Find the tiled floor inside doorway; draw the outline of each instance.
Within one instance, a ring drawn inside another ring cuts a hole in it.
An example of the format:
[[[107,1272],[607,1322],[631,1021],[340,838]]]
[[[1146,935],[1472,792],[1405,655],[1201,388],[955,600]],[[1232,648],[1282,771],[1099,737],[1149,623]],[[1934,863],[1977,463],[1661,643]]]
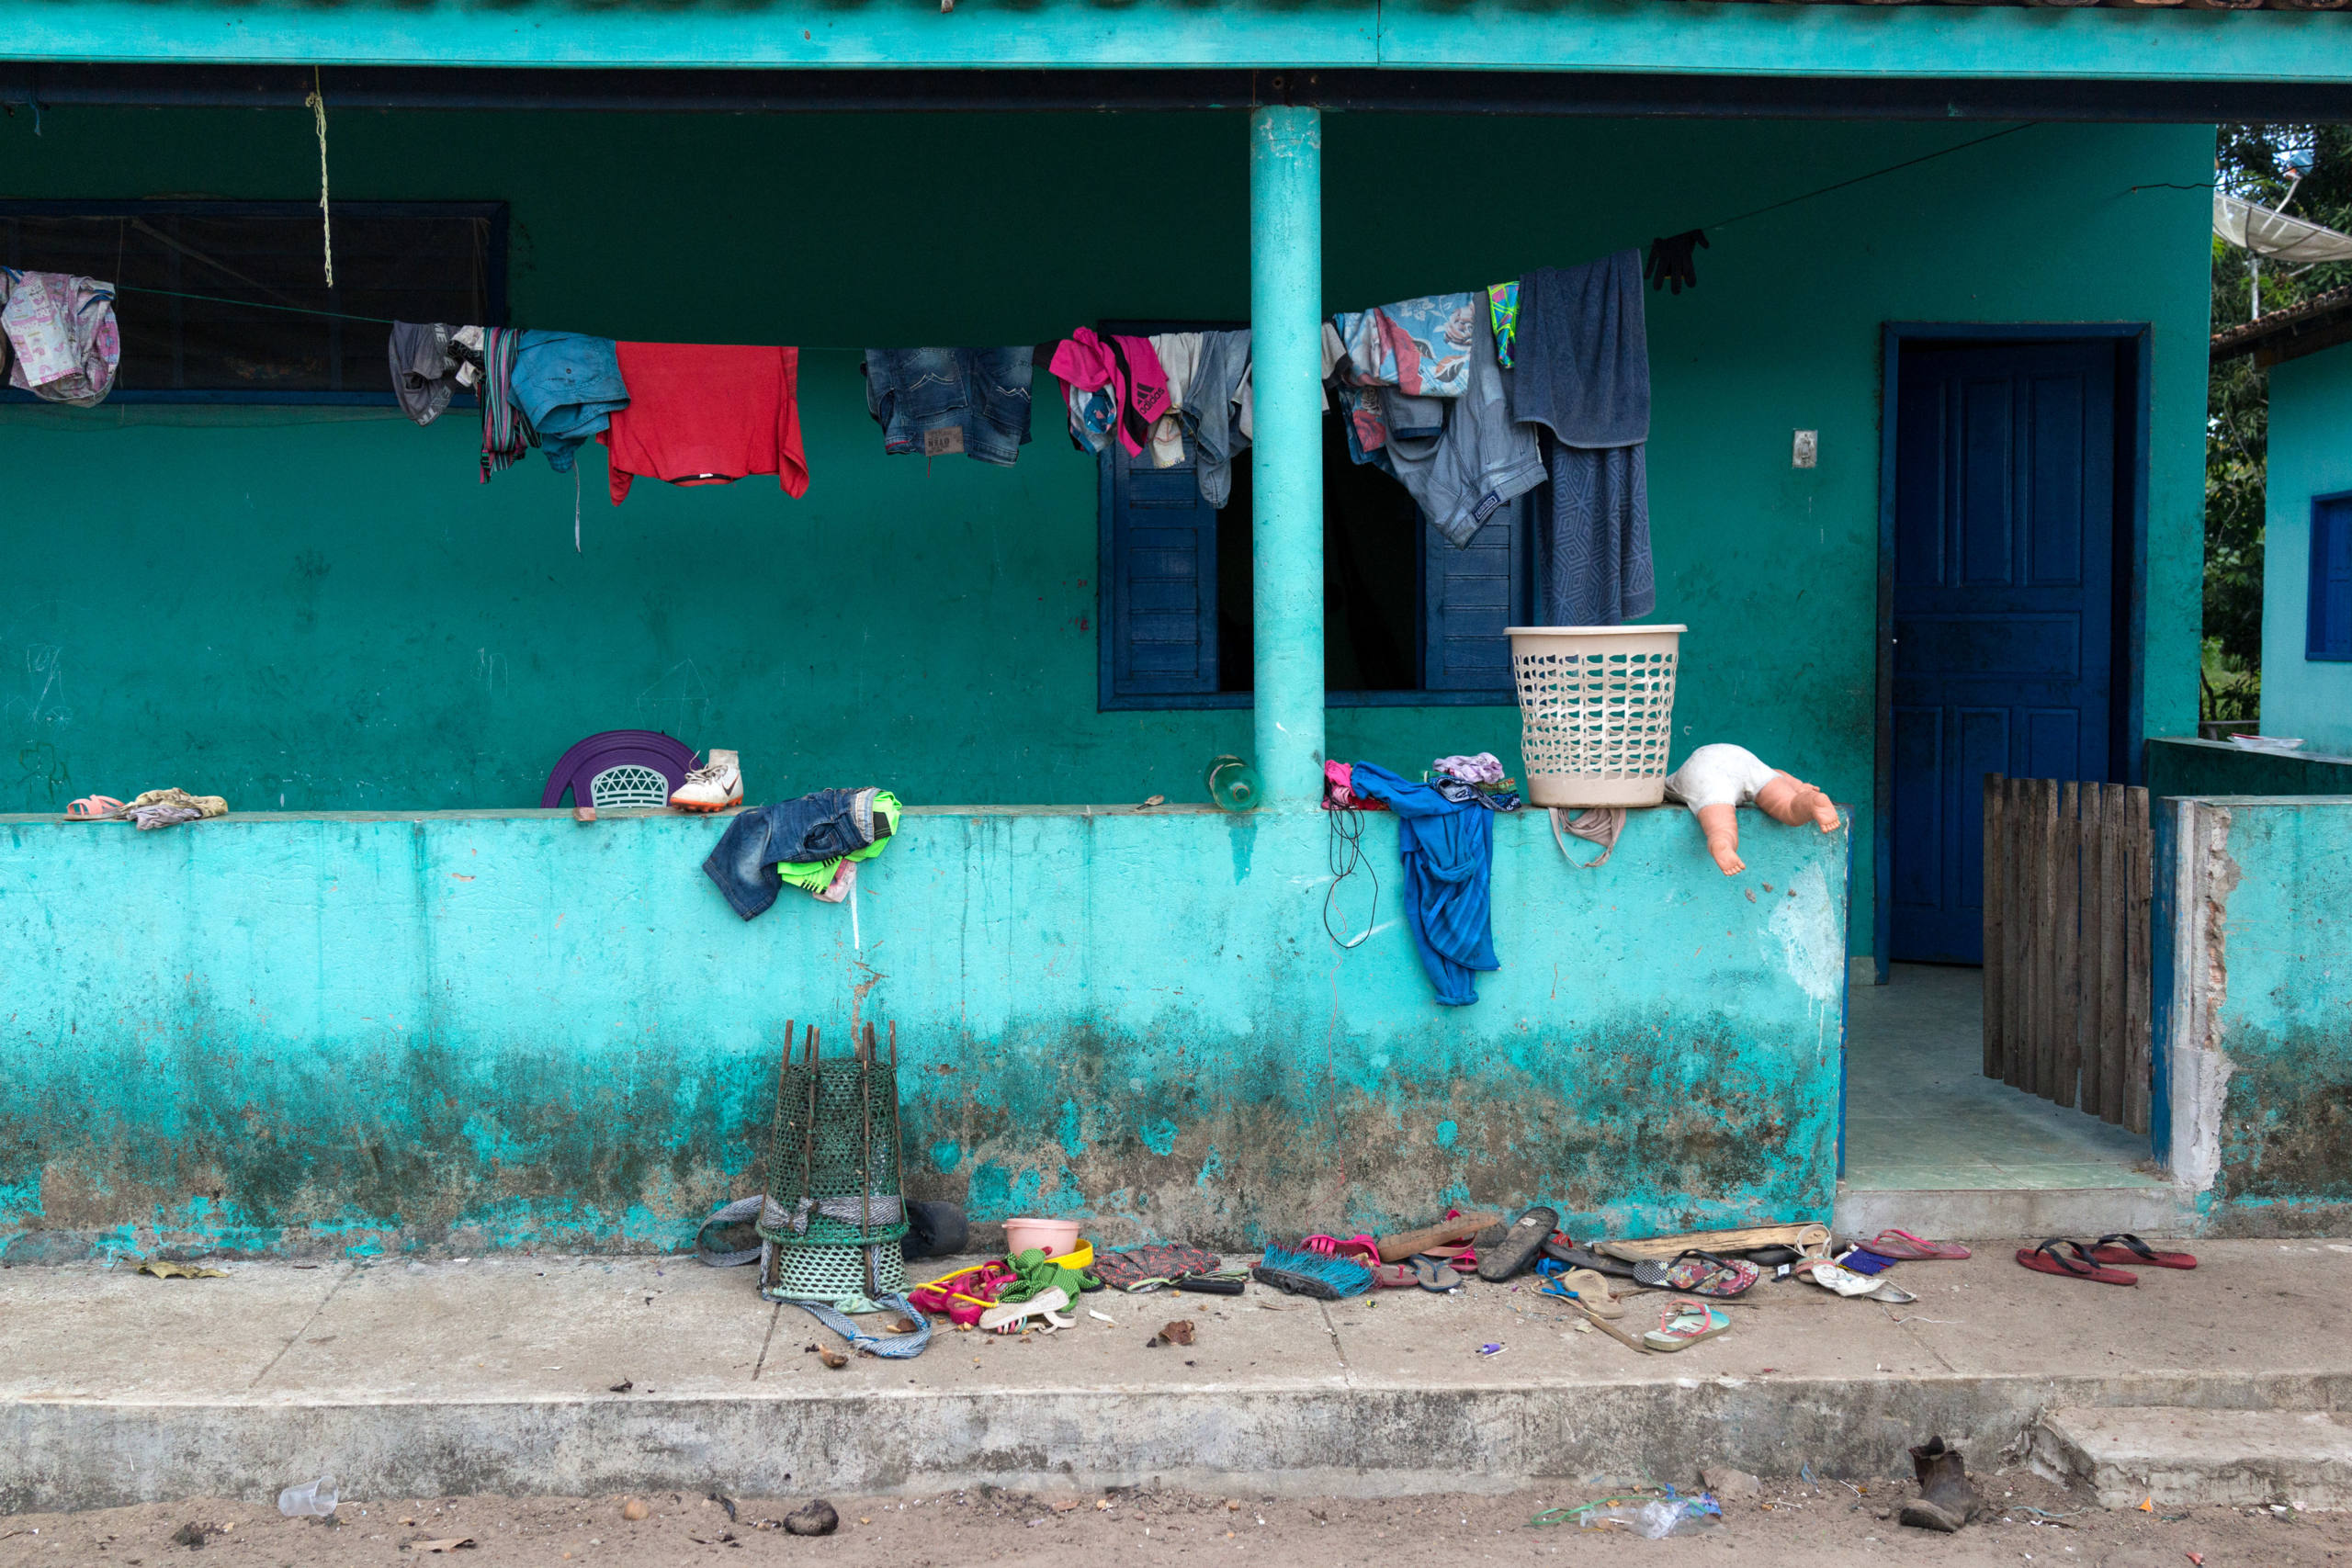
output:
[[[2007,1086],[1982,1074],[1982,970],[1969,967],[1897,964],[1886,987],[1856,985],[1849,991],[1845,1186],[1854,1190],[2034,1190],[2163,1187],[2168,1182],[2151,1161],[2148,1138]]]

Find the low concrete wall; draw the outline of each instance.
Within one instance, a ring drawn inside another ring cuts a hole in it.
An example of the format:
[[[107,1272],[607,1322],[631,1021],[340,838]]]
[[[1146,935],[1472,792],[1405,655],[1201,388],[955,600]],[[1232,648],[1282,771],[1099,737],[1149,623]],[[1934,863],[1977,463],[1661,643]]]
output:
[[[1633,812],[1612,862],[1592,873],[1564,866],[1541,812],[1498,820],[1494,893],[1501,974],[1482,977],[1476,1007],[1438,1008],[1400,920],[1394,818],[1367,819],[1363,869],[1329,897],[1331,840],[1321,813],[1232,819],[1208,810],[920,810],[861,878],[855,913],[791,893],[755,923],[737,920],[697,869],[719,826],[665,814],[577,826],[560,813],[236,817],[160,831],[0,818],[0,1228],[17,1257],[183,1242],[258,1251],[679,1247],[715,1201],[755,1188],[785,1020],[819,1022],[838,1048],[854,1019],[898,1022],[910,1187],[967,1201],[977,1217],[1090,1213],[1105,1240],[1157,1235],[1238,1244],[1275,1232],[1381,1224],[1464,1201],[1555,1201],[1580,1227],[1828,1216],[1833,1196],[1843,1001],[1847,840],[1745,817],[1747,875],[1718,875],[1683,811]]]
[[[2157,816],[2155,1049],[2158,1147],[2170,1145],[2176,1175],[2218,1235],[2342,1234],[2352,1219],[2352,798],[2229,796],[2167,801]]]
[[[2312,750],[2282,753],[2250,750],[2227,741],[2167,737],[2145,742],[2145,781],[2152,797],[2235,795],[2352,795],[2352,758]]]

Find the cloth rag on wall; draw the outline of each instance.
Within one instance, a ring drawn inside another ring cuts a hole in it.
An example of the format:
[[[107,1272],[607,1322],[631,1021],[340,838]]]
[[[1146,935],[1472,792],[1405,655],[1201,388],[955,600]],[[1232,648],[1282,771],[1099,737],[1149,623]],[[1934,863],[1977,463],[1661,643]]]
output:
[[[492,327],[482,330],[482,432],[480,468],[481,482],[487,483],[492,475],[514,465],[538,438],[513,400],[512,375],[521,333],[513,329]]]
[[[1509,389],[1511,378],[1497,365],[1491,335],[1475,322],[1463,395],[1430,402],[1439,411],[1438,429],[1428,436],[1393,425],[1373,460],[1402,484],[1440,535],[1457,547],[1466,547],[1510,502],[1542,486],[1547,474],[1534,429],[1515,420]],[[1391,418],[1400,400],[1390,398]]]
[[[1537,533],[1541,620],[1555,626],[1609,626],[1652,612],[1657,603],[1647,511],[1645,452],[1650,420],[1650,384],[1639,251],[1631,247],[1576,268],[1539,268],[1521,278],[1511,397],[1516,418],[1544,428],[1550,491],[1548,515]]]
[[[9,385],[46,400],[87,408],[102,403],[112,389],[120,360],[120,336],[115,314],[113,285],[85,276],[0,267],[0,360],[14,359],[7,367]]]
[[[1385,803],[1398,818],[1398,846],[1403,867],[1403,911],[1439,1003],[1459,1006],[1476,1002],[1473,973],[1498,970],[1491,932],[1492,814],[1476,802],[1451,802],[1432,785],[1412,783],[1378,765],[1359,761],[1351,766],[1351,785],[1355,795]]]
[[[570,333],[526,330],[519,334],[511,373],[511,395],[518,404],[554,472],[571,471],[579,446],[608,428],[610,416],[630,403],[613,341]]]
[[[797,405],[797,350],[794,347],[623,343],[616,344],[618,367],[630,401],[611,414],[609,427],[596,437],[609,449],[609,490],[616,505],[625,499],[636,476],[683,485],[723,483],[755,475],[776,474],[786,495],[801,497],[809,486]]]
[[[845,858],[891,833],[890,818],[876,818],[876,803],[883,791],[869,789],[823,789],[796,799],[751,808],[735,816],[702,867],[737,913],[746,921],[767,910],[784,886],[777,866]]]
[[[1548,807],[1555,838],[1564,857],[1581,869],[1595,869],[1606,863],[1612,853],[1624,823],[1625,807],[1571,808]],[[1601,846],[1601,853],[1589,862],[1579,862],[1569,852],[1563,835],[1564,826],[1566,833]]]
[[[458,363],[450,351],[458,328],[447,323],[393,322],[389,338],[388,354],[392,386],[402,412],[420,427],[429,425],[445,411],[453,395]]]

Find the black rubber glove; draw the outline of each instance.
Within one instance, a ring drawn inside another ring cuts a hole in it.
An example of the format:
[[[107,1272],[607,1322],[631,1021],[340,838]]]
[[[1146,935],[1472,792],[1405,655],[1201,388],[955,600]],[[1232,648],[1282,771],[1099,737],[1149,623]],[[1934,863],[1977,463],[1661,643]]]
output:
[[[1694,229],[1676,235],[1654,239],[1651,243],[1645,272],[1654,290],[1671,284],[1672,292],[1678,296],[1686,286],[1694,288],[1698,286],[1694,253],[1696,248],[1711,248],[1702,231]]]

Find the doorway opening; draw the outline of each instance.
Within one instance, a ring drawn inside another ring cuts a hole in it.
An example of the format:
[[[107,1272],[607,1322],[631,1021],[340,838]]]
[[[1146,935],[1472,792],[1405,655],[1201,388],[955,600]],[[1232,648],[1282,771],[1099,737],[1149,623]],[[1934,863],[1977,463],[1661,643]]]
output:
[[[1875,892],[1879,987],[1857,987],[1849,998],[1845,1174],[1849,1193],[1973,1193],[1975,1209],[2018,1211],[1976,1235],[2030,1229],[2048,1217],[2032,1194],[2107,1193],[2108,1230],[2157,1221],[2148,1209],[2169,1192],[2143,1138],[1983,1074],[1984,782],[1985,774],[2122,783],[2134,775],[2140,719],[2135,585],[2143,581],[2148,341],[2145,326],[1891,325],[1886,329],[1882,480],[1881,646]]]

